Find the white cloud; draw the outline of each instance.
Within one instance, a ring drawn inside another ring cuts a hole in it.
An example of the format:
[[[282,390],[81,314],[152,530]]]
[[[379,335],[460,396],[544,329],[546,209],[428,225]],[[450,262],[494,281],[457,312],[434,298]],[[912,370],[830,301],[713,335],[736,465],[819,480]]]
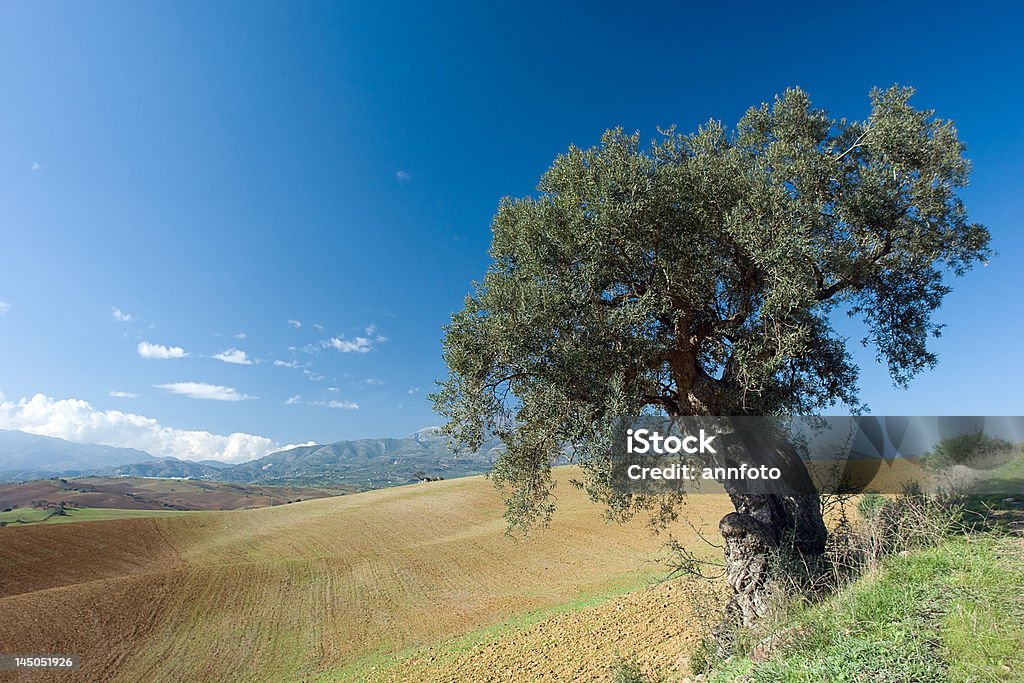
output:
[[[38,162],[34,161],[30,164],[30,170],[34,172],[37,171],[41,170],[41,166]]]
[[[413,387],[407,390],[407,394],[412,395],[416,394],[420,391],[419,387]]]
[[[122,322],[129,322],[134,319],[132,315],[124,312],[120,309],[116,307],[112,307],[112,316],[115,321]]]
[[[5,315],[11,310],[12,306],[8,302],[0,300],[0,315]]]
[[[315,401],[306,401],[302,400],[300,395],[296,395],[289,398],[285,401],[285,405],[302,405],[324,407],[333,409],[354,410],[360,409],[357,402],[345,400]]]
[[[74,398],[58,400],[37,393],[30,399],[22,399],[17,402],[0,400],[0,428],[17,430],[74,441],[140,449],[158,457],[171,456],[189,460],[210,459],[233,463],[255,459],[279,449],[278,444],[266,437],[245,433],[222,435],[203,431],[183,430],[162,425],[154,418],[115,410],[101,411],[94,408],[86,401]]]
[[[166,346],[159,344],[155,344],[145,341],[138,343],[137,349],[138,355],[144,358],[151,359],[173,359],[186,357],[188,355],[183,348],[175,346]]]
[[[137,398],[138,394],[135,393],[117,390],[113,390],[109,392],[109,396],[116,398]]]
[[[287,321],[289,326],[293,327],[294,329],[298,329],[302,327],[302,325],[301,321],[293,319],[290,319]]]
[[[154,387],[177,394],[200,400],[237,401],[252,399],[256,397],[246,395],[231,387],[198,382],[179,382],[156,385]]]
[[[213,358],[227,363],[241,365],[252,365],[253,362],[244,351],[234,348],[230,348],[213,356]]]
[[[247,334],[245,332],[241,332],[234,335],[234,338],[239,340],[243,340],[247,338]]]
[[[350,340],[339,337],[334,337],[323,342],[324,347],[334,348],[342,353],[366,353],[373,349],[373,340],[366,337],[358,336]]]
[[[279,450],[284,451],[291,450],[296,448],[307,447],[318,445],[316,441],[308,441],[303,443],[297,444],[289,444],[281,447]]]
[[[354,410],[359,409],[359,403],[352,401],[344,401],[333,400],[326,402],[317,402],[314,404],[335,409]]]
[[[287,361],[281,360],[274,360],[273,365],[277,367],[282,367],[295,369],[300,367],[300,364],[298,362],[291,360]]]
[[[396,179],[401,183],[405,183],[411,179],[411,174],[410,174],[404,170],[398,170],[395,174]]]

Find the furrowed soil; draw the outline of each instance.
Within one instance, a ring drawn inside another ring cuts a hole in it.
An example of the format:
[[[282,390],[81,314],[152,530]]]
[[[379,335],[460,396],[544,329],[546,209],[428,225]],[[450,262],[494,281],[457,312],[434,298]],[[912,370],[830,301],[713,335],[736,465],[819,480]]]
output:
[[[77,672],[0,673],[0,680],[235,681],[373,680],[606,680],[609,663],[620,653],[663,668],[672,665],[696,632],[684,581],[653,585],[667,570],[655,560],[665,539],[652,535],[643,519],[622,525],[604,522],[601,509],[568,484],[571,471],[558,471],[558,510],[550,528],[518,540],[506,536],[501,499],[488,479],[471,477],[316,500],[269,508],[0,529],[0,652],[80,654],[82,665]],[[730,507],[724,496],[694,495],[681,512],[714,540],[718,520]],[[674,535],[694,542],[694,551],[715,555],[685,524]]]

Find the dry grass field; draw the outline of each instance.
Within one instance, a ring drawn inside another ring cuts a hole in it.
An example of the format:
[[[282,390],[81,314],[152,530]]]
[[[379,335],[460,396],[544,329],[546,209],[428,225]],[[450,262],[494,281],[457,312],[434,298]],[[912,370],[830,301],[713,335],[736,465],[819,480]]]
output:
[[[0,680],[239,681],[365,680],[505,680],[517,671],[538,680],[602,678],[616,653],[672,662],[686,642],[686,611],[677,584],[647,587],[666,571],[653,560],[661,545],[640,520],[622,526],[604,522],[600,509],[568,484],[569,472],[559,472],[559,510],[551,527],[518,541],[505,535],[501,502],[490,481],[478,476],[259,509],[192,513],[164,517],[3,528],[0,537],[0,652],[78,653],[83,657],[79,672],[22,675],[0,673]],[[713,530],[729,506],[723,496],[692,496],[684,512],[688,518]],[[693,538],[687,526],[676,535]]]

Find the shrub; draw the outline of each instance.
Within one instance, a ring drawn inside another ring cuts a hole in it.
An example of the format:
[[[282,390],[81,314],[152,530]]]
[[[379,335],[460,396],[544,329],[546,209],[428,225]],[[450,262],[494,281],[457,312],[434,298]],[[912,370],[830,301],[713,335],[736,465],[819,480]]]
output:
[[[620,658],[611,666],[611,679],[612,683],[661,683],[664,679],[660,677],[652,678],[645,673],[638,663],[625,659]]]
[[[716,652],[718,645],[713,637],[707,636],[699,641],[689,656],[689,668],[694,675],[701,675],[710,672],[718,658]]]
[[[944,439],[938,443],[932,451],[923,459],[929,469],[938,469],[960,465],[969,465],[982,458],[995,453],[1011,451],[1016,445],[1003,439],[993,438],[981,432],[962,434]]]
[[[863,495],[858,503],[857,508],[860,515],[865,521],[870,522],[876,519],[879,513],[887,502],[885,497],[876,493],[868,493]]]

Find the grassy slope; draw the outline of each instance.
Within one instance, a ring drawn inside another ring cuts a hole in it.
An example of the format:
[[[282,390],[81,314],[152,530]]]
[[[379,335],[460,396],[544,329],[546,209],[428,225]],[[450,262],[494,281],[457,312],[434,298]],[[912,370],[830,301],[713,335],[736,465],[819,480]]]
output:
[[[167,510],[151,510],[100,508],[66,508],[65,515],[52,515],[49,509],[20,508],[7,512],[0,512],[0,521],[5,522],[10,525],[51,524],[109,520],[118,519],[130,519],[146,517],[179,515],[187,513],[181,511]]]
[[[347,492],[341,489],[302,488],[178,479],[169,479],[134,477],[88,477],[76,479],[55,479],[39,480],[17,484],[0,484],[0,509],[13,506],[23,509],[31,507],[36,500],[54,504],[62,502],[74,507],[167,510],[214,510],[251,508],[283,504],[297,500],[306,500],[338,495]]]
[[[748,657],[732,661],[717,669],[710,680],[720,682],[741,680],[750,683],[870,681],[876,683],[916,681],[940,682],[1024,681],[1024,543],[1020,538],[986,536],[955,540],[908,556],[891,558],[876,575],[866,578],[822,604],[796,614],[786,626],[795,628],[800,635],[765,661],[753,662]]]
[[[559,472],[559,511],[551,529],[518,541],[505,536],[501,502],[491,483],[478,476],[254,510],[191,513],[161,518],[0,528],[0,569],[9,570],[0,603],[0,651],[76,651],[92,669],[78,673],[96,680],[291,681],[361,670],[398,652],[409,652],[523,617],[644,586],[664,570],[649,561],[661,544],[640,521],[624,526],[605,524],[600,509],[567,484],[568,472]],[[695,523],[716,522],[729,506],[721,497],[694,496],[687,511]]]

